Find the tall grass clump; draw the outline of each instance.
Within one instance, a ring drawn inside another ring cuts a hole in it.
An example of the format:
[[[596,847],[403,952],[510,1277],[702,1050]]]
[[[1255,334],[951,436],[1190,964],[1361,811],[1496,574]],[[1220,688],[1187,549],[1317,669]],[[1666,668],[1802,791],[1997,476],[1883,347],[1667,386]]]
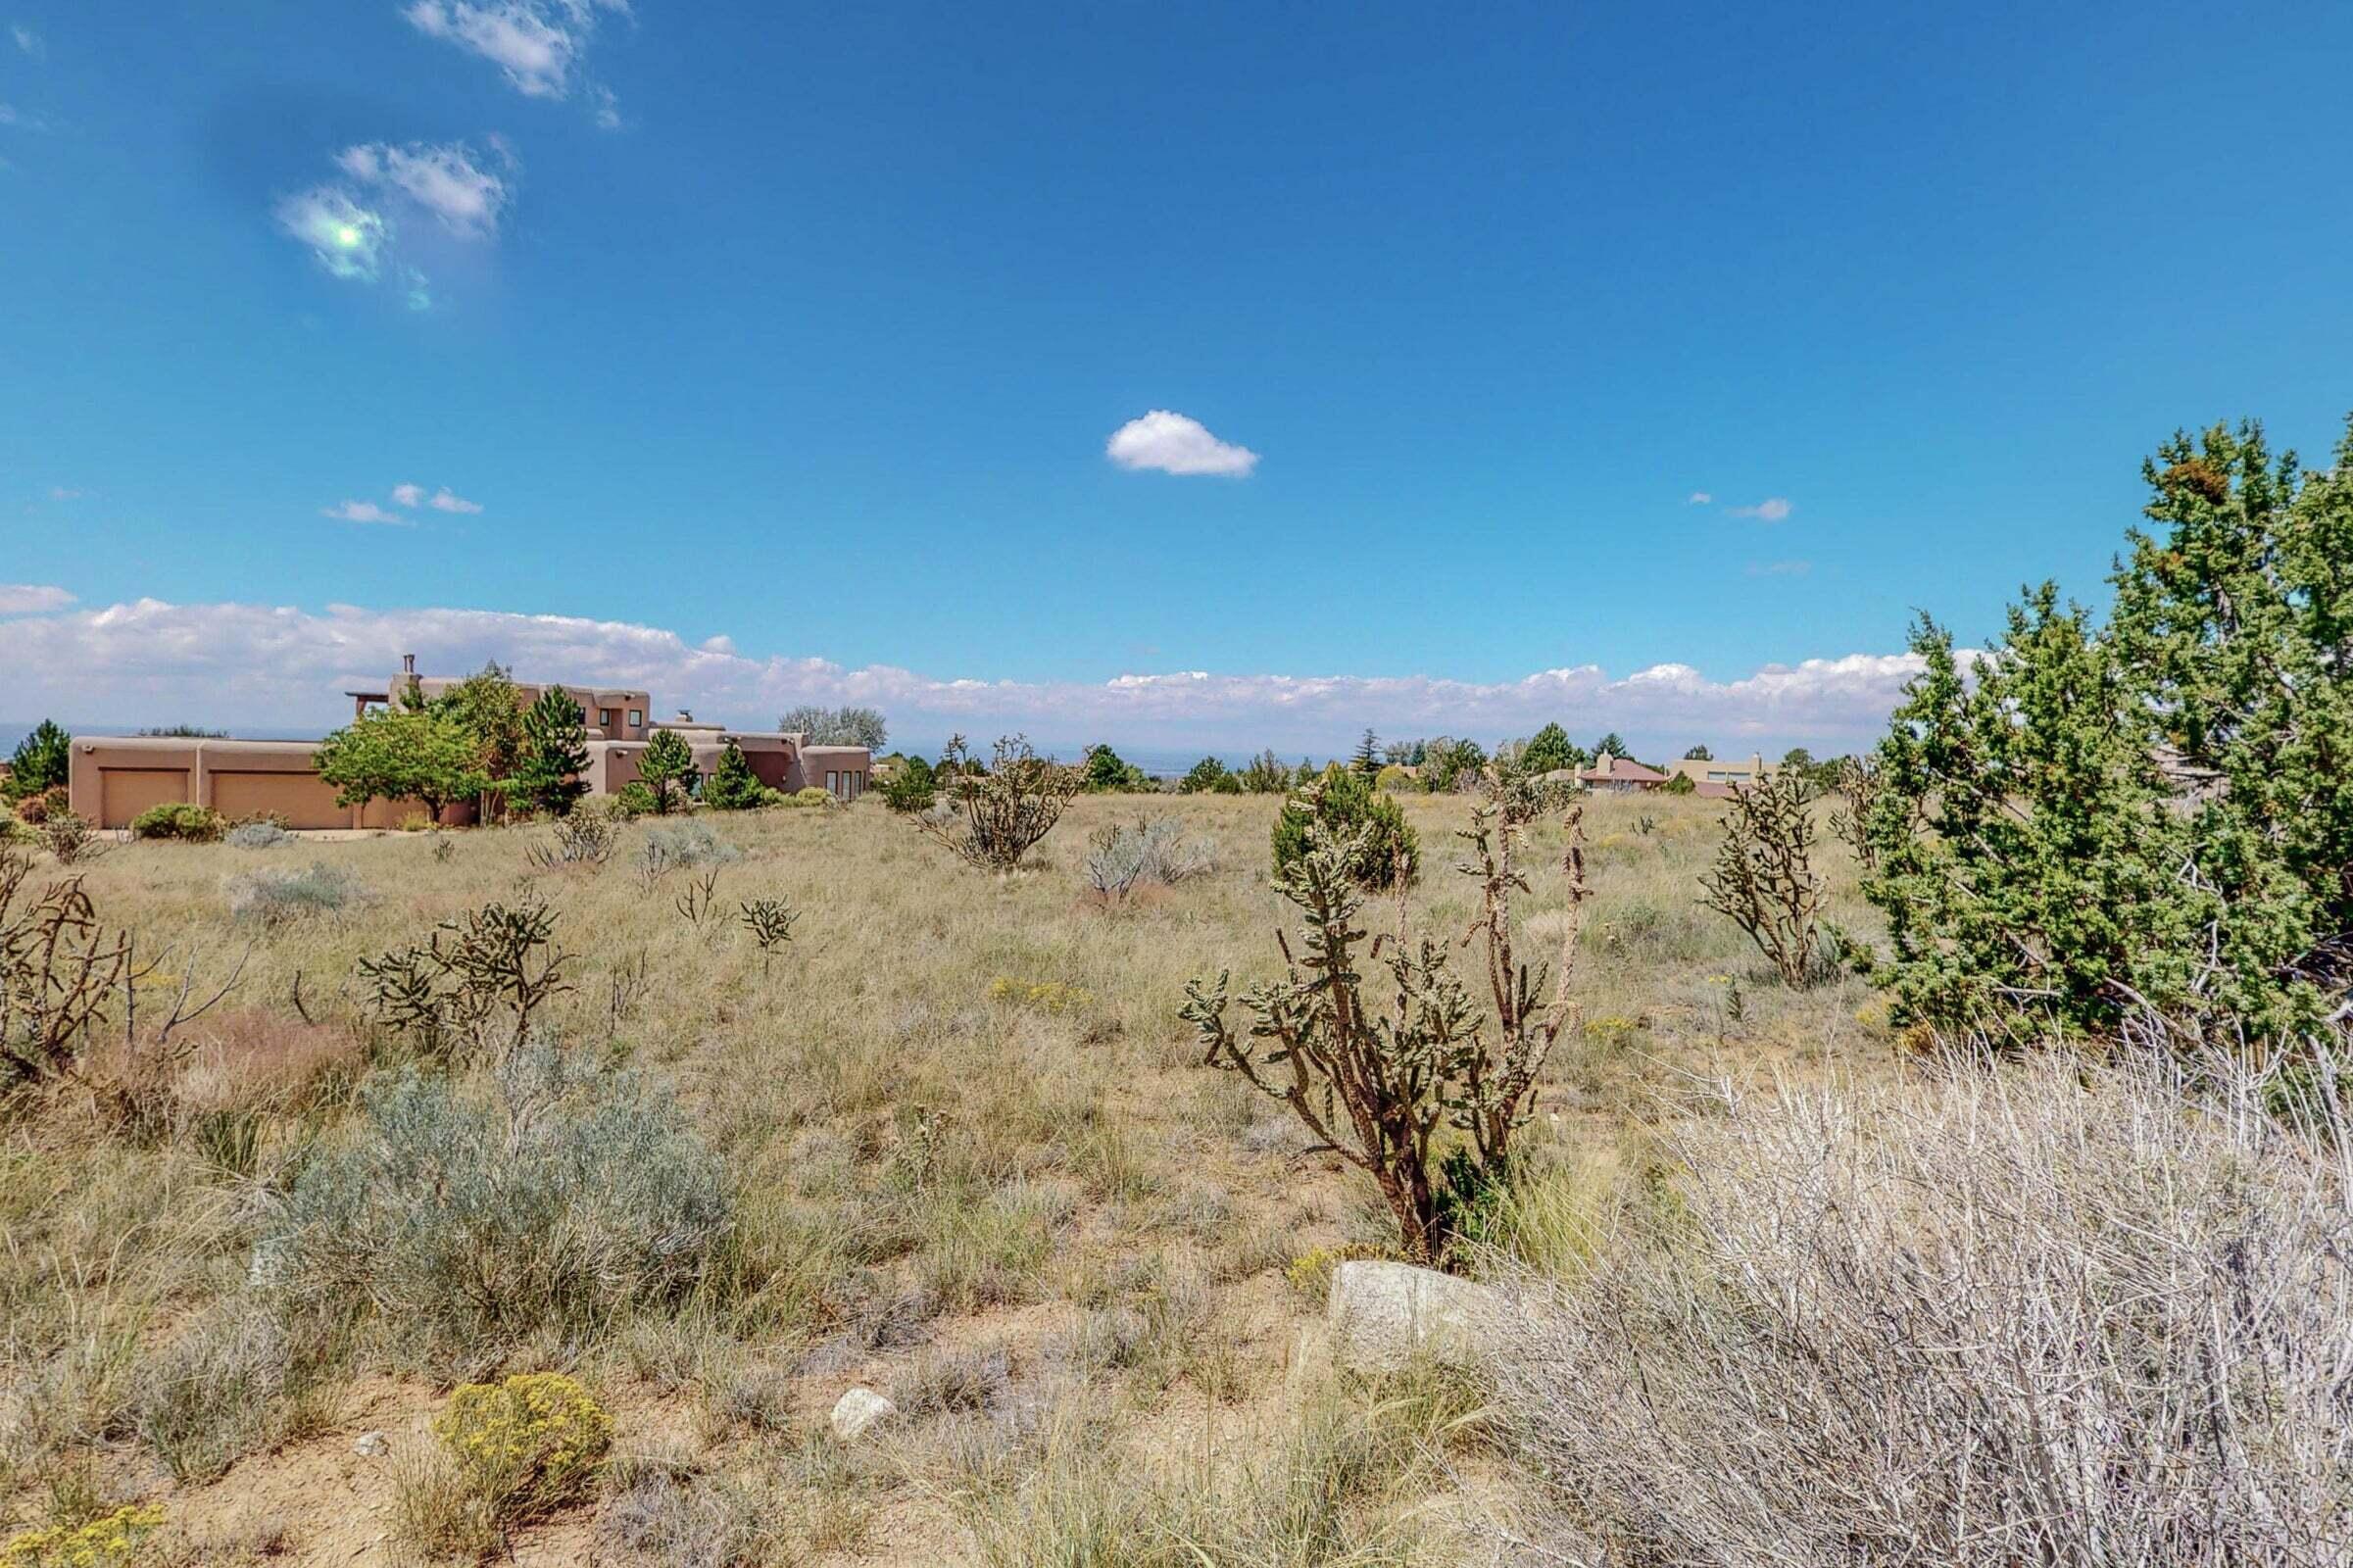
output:
[[[483,1086],[470,1088],[412,1070],[378,1079],[364,1092],[358,1130],[312,1159],[298,1175],[277,1225],[256,1253],[255,1276],[279,1291],[298,1315],[372,1314],[395,1352],[440,1368],[482,1366],[535,1335],[580,1346],[629,1308],[678,1300],[705,1278],[730,1226],[730,1204],[717,1161],[688,1128],[674,1103],[624,1074],[602,1073],[542,1043],[510,1052]]]
[[[2264,1108],[2276,1086],[2227,1068],[2195,1090],[2148,1060],[2089,1069],[2075,1061],[2035,1061],[2001,1075],[1967,1067],[1933,1083],[1865,1094],[1823,1089],[1752,1099],[1725,1091],[1679,1137],[1668,1196],[1608,1229],[1591,1265],[1570,1278],[1526,1276],[1507,1355],[1492,1368],[1512,1439],[1613,1561],[1749,1565],[1844,1562],[1998,1568],[2020,1563],[2288,1564],[2338,1560],[2353,1532],[2353,1453],[2346,1443],[2346,1382],[2353,1352],[2353,1137],[2337,1116],[2286,1126]]]
[[[306,868],[270,867],[236,874],[224,879],[223,887],[231,918],[271,927],[315,915],[336,913],[368,899],[368,889],[349,868],[319,861]]]

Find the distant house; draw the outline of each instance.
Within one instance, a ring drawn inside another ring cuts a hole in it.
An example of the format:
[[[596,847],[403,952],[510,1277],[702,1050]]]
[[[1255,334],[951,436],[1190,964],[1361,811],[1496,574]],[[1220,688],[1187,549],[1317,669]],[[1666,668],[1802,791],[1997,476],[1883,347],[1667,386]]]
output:
[[[152,806],[179,803],[207,806],[231,818],[269,814],[297,829],[392,827],[423,811],[420,802],[376,801],[363,808],[338,806],[335,789],[317,775],[314,741],[264,741],[202,737],[75,737],[72,744],[69,784],[73,809],[94,825],[120,829]],[[697,769],[711,774],[730,742],[740,748],[760,781],[786,794],[816,786],[847,802],[865,792],[873,764],[864,747],[812,746],[801,732],[736,732],[682,711],[669,723],[653,722],[648,692],[549,682],[516,684],[518,698],[528,704],[553,685],[580,704],[586,728],[588,763],[582,776],[591,795],[614,794],[639,778],[639,761],[654,731],[673,729],[690,744]],[[412,683],[429,700],[460,683],[454,678],[417,675],[414,656],[405,656],[400,676],[385,689],[347,692],[360,714],[386,706]],[[471,819],[472,806],[448,808],[443,819],[454,824]]]
[[[1599,793],[1632,793],[1654,790],[1665,784],[1670,775],[1652,769],[1627,759],[1604,754],[1590,767],[1578,770],[1575,776],[1587,789]]]
[[[1762,781],[1778,771],[1778,764],[1767,763],[1758,753],[1745,760],[1704,760],[1683,759],[1669,764],[1668,775],[1691,780],[1695,794],[1703,798],[1726,798],[1740,788]]]

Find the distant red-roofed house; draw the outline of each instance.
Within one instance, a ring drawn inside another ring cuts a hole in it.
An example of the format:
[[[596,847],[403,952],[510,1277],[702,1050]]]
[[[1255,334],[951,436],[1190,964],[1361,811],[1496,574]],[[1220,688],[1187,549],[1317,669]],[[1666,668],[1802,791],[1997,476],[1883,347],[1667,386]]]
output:
[[[1590,790],[1606,793],[1629,793],[1658,789],[1670,776],[1628,760],[1605,754],[1598,759],[1593,766],[1578,771],[1576,778]]]

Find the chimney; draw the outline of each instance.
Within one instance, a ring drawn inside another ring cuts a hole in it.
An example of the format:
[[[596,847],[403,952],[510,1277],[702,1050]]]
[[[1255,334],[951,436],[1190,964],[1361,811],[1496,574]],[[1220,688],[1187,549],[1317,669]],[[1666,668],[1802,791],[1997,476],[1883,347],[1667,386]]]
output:
[[[414,676],[416,672],[416,660],[417,656],[413,653],[407,653],[402,656],[402,666],[404,676]]]

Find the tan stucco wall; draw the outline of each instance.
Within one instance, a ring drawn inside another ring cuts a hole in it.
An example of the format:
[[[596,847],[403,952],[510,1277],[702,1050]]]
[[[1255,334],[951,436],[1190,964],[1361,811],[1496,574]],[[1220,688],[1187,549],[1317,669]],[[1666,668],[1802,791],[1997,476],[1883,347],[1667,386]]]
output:
[[[424,810],[422,802],[372,803],[364,813],[334,804],[334,790],[317,776],[313,757],[316,743],[139,737],[77,737],[70,749],[69,790],[72,808],[97,827],[125,828],[142,811],[159,804],[202,804],[233,818],[274,812],[296,828],[394,827]],[[446,808],[441,820],[453,825],[472,820],[471,805]]]

